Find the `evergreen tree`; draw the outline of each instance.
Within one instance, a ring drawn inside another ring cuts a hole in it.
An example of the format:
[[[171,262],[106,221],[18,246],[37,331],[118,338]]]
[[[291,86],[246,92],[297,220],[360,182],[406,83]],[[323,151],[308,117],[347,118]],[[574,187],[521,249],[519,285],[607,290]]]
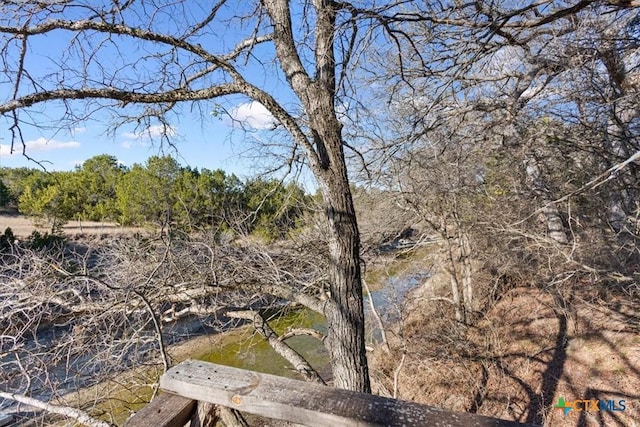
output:
[[[273,239],[285,236],[287,232],[296,226],[296,221],[302,216],[305,199],[304,191],[293,182],[285,186],[279,180],[266,180],[259,178],[247,181],[244,188],[245,210],[248,219],[247,223],[249,230],[269,239]]]
[[[0,180],[0,207],[3,207],[7,205],[11,199],[8,187],[6,186],[2,180]]]
[[[124,174],[126,169],[120,165],[114,156],[103,154],[91,158],[85,161],[81,167],[77,169],[76,173],[78,180],[79,186],[78,190],[83,199],[82,214],[83,219],[98,221],[107,220],[115,220],[119,217],[119,213],[116,198],[116,191],[118,183]]]
[[[144,167],[137,164],[133,166],[129,172],[125,174],[116,186],[116,192],[117,206],[120,213],[120,221],[124,224],[140,224],[146,222],[150,222],[160,225],[163,229],[174,222],[174,210],[177,203],[177,199],[174,188],[180,176],[182,169],[175,159],[168,156],[160,157],[154,156],[148,159]]]
[[[19,200],[19,209],[21,213],[45,220],[51,225],[53,231],[57,231],[65,223],[74,217],[78,218],[82,211],[83,203],[82,195],[78,190],[79,186],[76,175],[72,172],[41,173],[41,172],[30,175],[25,184],[23,192]]]

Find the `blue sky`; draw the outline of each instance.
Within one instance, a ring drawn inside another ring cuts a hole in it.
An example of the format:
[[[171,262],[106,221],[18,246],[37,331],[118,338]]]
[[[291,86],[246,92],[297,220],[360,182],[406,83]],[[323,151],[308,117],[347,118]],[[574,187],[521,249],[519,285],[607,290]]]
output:
[[[112,111],[95,109],[89,118],[72,124],[62,123],[60,119],[69,105],[77,115],[84,115],[86,105],[80,102],[50,102],[36,105],[20,112],[22,137],[26,144],[27,155],[37,161],[48,170],[70,170],[93,156],[106,153],[115,156],[124,164],[144,163],[149,156],[161,154],[172,154],[185,166],[224,170],[245,177],[261,171],[259,165],[266,166],[269,160],[256,151],[252,141],[273,141],[281,137],[280,131],[273,132],[274,124],[272,117],[262,105],[241,96],[199,103],[199,111],[192,111],[193,105],[186,105],[168,116],[169,132],[174,148],[160,142],[160,124],[153,123],[144,127],[127,124],[114,128],[115,117]],[[25,62],[34,83],[22,81],[20,90],[23,95],[44,88],[57,88],[59,80],[72,87],[84,84],[81,60],[94,54],[98,59],[86,69],[90,82],[113,78],[117,86],[126,87],[132,73],[139,73],[146,79],[161,81],[158,71],[162,69],[162,62],[153,56],[172,51],[161,45],[146,42],[138,43],[124,37],[90,33],[74,41],[72,32],[57,30],[45,35],[29,37],[29,49]],[[239,61],[238,65],[247,79],[260,87],[267,87],[283,103],[293,102],[290,90],[281,77],[274,61],[272,47],[257,46],[251,59],[256,59],[258,67],[251,61]],[[215,53],[228,52],[255,29],[250,21],[244,24],[222,21],[193,40]],[[177,13],[169,7],[165,13],[147,17],[142,9],[129,11],[136,16],[131,21],[144,26],[147,18],[154,28],[172,32],[179,28],[189,28],[190,22],[207,15],[209,5],[194,3],[187,12]],[[40,166],[22,155],[22,146],[17,144],[11,154],[11,116],[0,117],[0,167]],[[0,75],[0,103],[11,98],[13,75]],[[241,12],[236,4],[220,17],[225,19]],[[16,58],[20,46],[16,42],[11,54]],[[215,115],[209,114],[214,109],[223,113]],[[121,109],[118,114],[134,110]],[[188,73],[198,69],[194,66]]]
[[[225,114],[215,117],[209,114],[182,114],[178,123],[173,123],[170,132],[175,148],[163,144],[159,138],[161,129],[158,124],[137,132],[132,126],[126,126],[108,133],[108,125],[97,118],[72,129],[52,129],[27,126],[22,128],[28,156],[40,162],[49,170],[70,170],[93,156],[106,153],[116,156],[123,164],[130,166],[135,163],[143,163],[151,155],[166,154],[174,155],[184,166],[213,169],[220,169],[243,176],[251,175],[257,171],[248,157],[252,147],[252,140],[268,136],[274,120],[262,105],[249,101],[240,101],[227,110],[245,129],[236,124]],[[21,146],[14,147],[17,151],[10,155],[10,134],[7,121],[3,120],[0,130],[0,167],[17,167],[22,166],[39,167],[36,163],[23,156]]]

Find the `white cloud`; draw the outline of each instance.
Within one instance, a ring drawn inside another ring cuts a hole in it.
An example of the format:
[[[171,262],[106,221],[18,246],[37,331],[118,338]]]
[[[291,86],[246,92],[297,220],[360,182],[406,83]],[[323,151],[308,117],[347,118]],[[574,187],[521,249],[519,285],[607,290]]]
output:
[[[273,129],[277,123],[276,120],[270,112],[260,103],[256,101],[246,102],[230,110],[229,115],[232,120],[232,125],[240,125],[250,129],[259,130]]]
[[[48,139],[41,137],[34,140],[26,141],[25,143],[26,149],[26,153],[29,154],[36,152],[51,151],[61,149],[80,148],[80,143],[76,141],[60,141],[52,139]],[[6,156],[9,155],[22,154],[22,144],[14,144],[14,150],[11,154],[11,146],[8,144],[0,144],[0,155]]]
[[[10,155],[10,146],[6,144],[0,144],[0,156],[5,156]]]
[[[128,139],[135,140],[148,139],[152,139],[164,136],[175,136],[177,133],[175,128],[171,126],[157,125],[153,125],[141,131],[127,132],[123,133],[122,136]]]

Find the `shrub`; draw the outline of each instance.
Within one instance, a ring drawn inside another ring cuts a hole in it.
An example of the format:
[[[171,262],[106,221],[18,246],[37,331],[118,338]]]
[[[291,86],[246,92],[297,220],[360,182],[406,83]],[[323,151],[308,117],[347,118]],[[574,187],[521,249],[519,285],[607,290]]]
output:
[[[16,239],[11,228],[7,227],[4,232],[5,233],[0,234],[0,253],[4,252],[10,249],[15,242]]]
[[[49,234],[47,231],[43,234],[36,230],[34,230],[25,242],[27,247],[34,250],[59,248],[63,246],[67,239],[63,236],[55,233]]]

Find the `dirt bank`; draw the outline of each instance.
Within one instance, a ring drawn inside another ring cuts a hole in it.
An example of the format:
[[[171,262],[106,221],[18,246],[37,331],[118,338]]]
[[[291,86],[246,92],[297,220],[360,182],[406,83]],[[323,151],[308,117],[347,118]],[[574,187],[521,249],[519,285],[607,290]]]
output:
[[[426,287],[414,294],[414,307],[397,327],[390,357],[378,351],[372,359],[372,368],[382,389],[391,394],[395,384],[399,398],[456,410],[472,412],[513,420],[532,422],[552,426],[637,426],[640,419],[640,295],[631,293],[595,292],[585,283],[567,284],[563,287],[550,289],[518,288],[506,292],[496,304],[472,326],[463,326],[452,321],[452,309],[447,302],[429,300],[430,289]],[[576,400],[601,401],[605,410],[577,410],[585,406]],[[575,408],[564,413],[560,398]]]

